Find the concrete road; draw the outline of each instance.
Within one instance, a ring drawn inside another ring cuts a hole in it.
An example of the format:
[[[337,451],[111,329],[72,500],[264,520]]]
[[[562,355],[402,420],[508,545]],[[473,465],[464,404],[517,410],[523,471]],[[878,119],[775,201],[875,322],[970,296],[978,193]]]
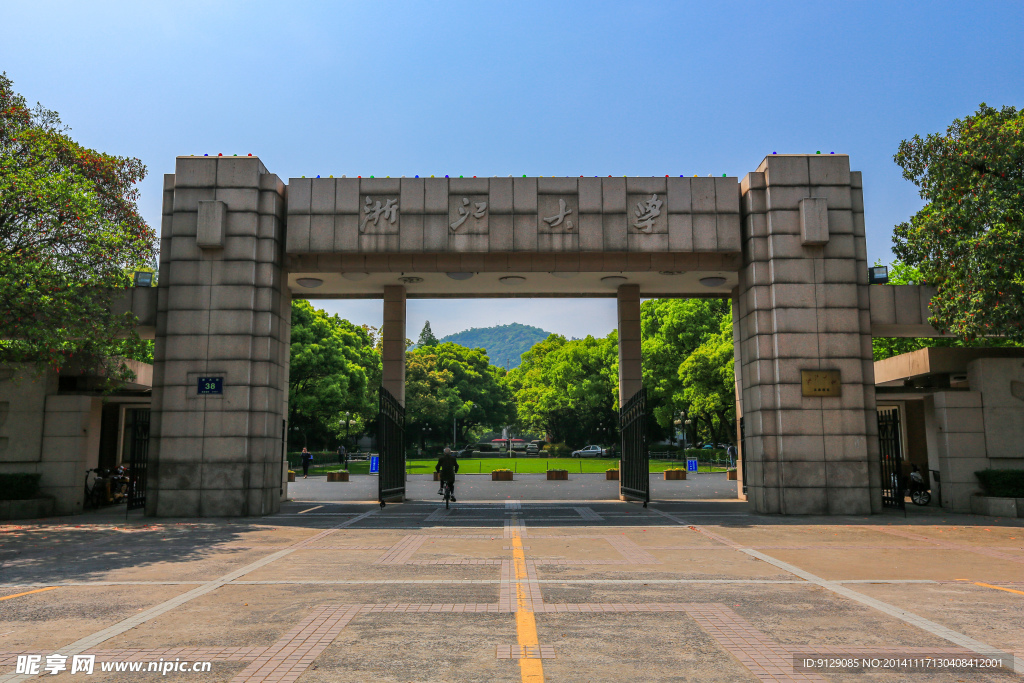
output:
[[[434,501],[387,505],[320,502],[286,503],[281,514],[255,519],[153,520],[119,510],[0,527],[0,682],[28,680],[15,669],[31,655],[68,667],[53,680],[142,681],[168,680],[257,682],[560,681],[1011,681],[1024,653],[1024,531],[1021,521],[921,512],[860,518],[783,518],[752,515],[736,503],[702,499],[638,504],[600,501],[542,503],[511,499],[500,502],[459,502],[448,511]],[[69,673],[74,655],[94,658],[94,675]],[[208,672],[145,672],[147,666],[187,666],[209,666]],[[950,671],[941,660],[972,664]],[[909,672],[914,660],[927,667],[924,673]],[[142,672],[101,670],[139,665]]]

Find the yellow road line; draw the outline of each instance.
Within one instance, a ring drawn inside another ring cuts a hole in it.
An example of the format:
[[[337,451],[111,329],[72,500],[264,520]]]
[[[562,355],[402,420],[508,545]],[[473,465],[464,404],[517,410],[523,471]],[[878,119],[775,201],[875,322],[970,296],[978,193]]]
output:
[[[512,543],[518,607],[516,613],[517,637],[522,655],[529,648],[536,651],[539,658],[539,643],[534,614],[530,608],[524,588],[519,582],[527,578],[525,559],[522,541],[517,529],[514,527]],[[523,683],[543,683],[544,679],[542,663],[542,659],[529,659],[521,657],[519,661]]]
[[[33,590],[21,593],[0,597],[0,601],[6,600],[27,595],[56,589],[58,587],[47,587]]]
[[[978,582],[974,582],[974,584],[980,586],[1003,591],[1009,592],[1017,594],[1024,595],[1024,591],[1016,590],[997,586],[985,583]]]

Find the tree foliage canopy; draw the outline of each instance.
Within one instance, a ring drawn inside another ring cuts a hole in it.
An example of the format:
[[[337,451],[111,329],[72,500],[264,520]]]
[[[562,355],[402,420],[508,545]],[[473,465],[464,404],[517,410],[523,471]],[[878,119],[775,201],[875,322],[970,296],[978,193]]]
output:
[[[429,320],[426,321],[418,339],[417,344],[422,347],[427,346],[436,346],[439,342],[438,340],[432,331]]]
[[[997,110],[982,103],[974,115],[954,120],[945,133],[938,133],[903,141],[894,159],[903,169],[903,177],[915,183],[927,204],[908,221],[895,227],[894,252],[908,266],[919,268],[926,281],[937,286],[938,294],[932,301],[932,324],[967,340],[987,335],[1001,335],[1024,342],[1024,136],[1024,114],[1009,106]]]
[[[12,82],[3,73],[0,77],[0,297],[0,363],[34,363],[38,369],[61,366],[72,355],[82,366],[104,363],[111,378],[127,378],[131,371],[115,356],[145,353],[145,346],[134,333],[135,316],[111,314],[110,305],[118,290],[131,286],[131,272],[155,261],[155,234],[138,213],[136,184],[144,178],[146,169],[139,159],[112,156],[83,147],[70,138],[56,113],[39,105],[29,110],[23,97],[14,92]]]
[[[523,354],[521,366],[508,372],[507,380],[515,395],[519,422],[522,426],[546,432],[554,441],[577,445],[602,437],[608,441],[612,440],[617,422],[618,362],[617,332],[602,338],[588,337],[571,341],[560,335],[553,334]],[[598,432],[601,427],[610,428],[610,432]]]
[[[413,437],[422,436],[425,428],[430,428],[430,433],[438,436],[450,434],[453,419],[457,420],[458,433],[456,440],[460,443],[465,441],[465,432],[478,424],[490,427],[506,425],[513,421],[515,415],[512,393],[503,381],[504,371],[490,364],[487,356],[482,349],[469,349],[457,344],[445,342],[408,351],[406,355],[406,394],[407,428]]]
[[[302,445],[327,444],[346,433],[345,413],[349,413],[347,430],[350,435],[360,435],[377,413],[377,389],[380,385],[381,359],[367,330],[312,306],[308,301],[297,300],[292,303],[291,360],[289,384],[289,421],[292,428],[301,435]]]

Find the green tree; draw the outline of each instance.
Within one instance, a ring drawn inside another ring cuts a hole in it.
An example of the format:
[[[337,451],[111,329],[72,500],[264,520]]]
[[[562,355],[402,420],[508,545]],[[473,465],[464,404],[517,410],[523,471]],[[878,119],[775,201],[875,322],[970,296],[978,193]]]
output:
[[[928,347],[996,347],[1017,346],[1021,343],[1006,338],[984,337],[975,339],[941,338],[924,338],[874,337],[872,341],[873,357],[876,361]],[[889,264],[889,284],[898,285],[916,285],[927,284],[921,270],[897,260]],[[877,260],[875,266],[883,265]]]
[[[512,394],[503,381],[504,370],[491,365],[487,356],[482,349],[468,349],[455,343],[441,343],[409,351],[406,355],[406,394],[407,428],[412,437],[422,439],[426,429],[447,443],[455,420],[458,444],[465,441],[467,431],[476,426],[499,427],[510,423],[515,417]]]
[[[618,353],[617,332],[602,338],[589,337],[570,341],[554,333],[522,355],[522,365],[508,372],[507,383],[515,393],[518,420],[521,426],[548,434],[554,441],[579,446],[600,437],[609,442],[614,442],[618,403]]]
[[[429,319],[422,328],[417,344],[421,347],[436,346],[439,342],[435,335],[433,333],[430,326]]]
[[[139,159],[112,156],[86,148],[71,139],[56,113],[38,105],[30,110],[5,74],[0,74],[0,307],[0,363],[30,363],[39,371],[62,366],[72,356],[84,369],[103,365],[110,380],[128,379],[132,376],[122,357],[145,357],[148,348],[134,333],[135,318],[131,314],[113,315],[110,302],[131,284],[131,272],[152,263],[155,258],[155,234],[138,213],[136,184],[145,177],[146,169]]]
[[[909,220],[895,227],[894,251],[904,263],[920,269],[926,281],[937,286],[938,294],[932,301],[932,323],[936,328],[948,331],[965,340],[989,335],[1002,335],[1017,341],[1024,341],[1024,203],[1024,114],[1009,106],[997,110],[982,103],[975,114],[953,121],[944,134],[938,133],[902,141],[894,159],[903,169],[903,177],[915,183],[927,204]]]
[[[643,370],[643,384],[647,390],[648,410],[652,424],[651,437],[661,438],[674,434],[673,423],[681,410],[688,409],[690,400],[685,398],[685,384],[679,369],[686,359],[708,340],[718,335],[724,318],[731,321],[729,302],[721,299],[656,299],[643,302],[641,306],[641,327]],[[729,334],[730,344],[732,339],[730,327]]]
[[[346,433],[346,413],[348,413],[348,435],[360,434],[375,417],[377,410],[376,398],[381,376],[381,359],[367,330],[337,316],[315,308],[306,300],[295,300],[292,305],[291,356],[289,384],[289,421],[294,433],[300,436],[302,446],[320,445],[326,448],[328,444]]]
[[[734,357],[732,318],[731,313],[721,315],[718,332],[705,339],[683,362],[678,370],[678,376],[683,388],[680,397],[688,406],[688,416],[693,422],[699,435],[710,437],[711,441],[735,443],[736,428]]]

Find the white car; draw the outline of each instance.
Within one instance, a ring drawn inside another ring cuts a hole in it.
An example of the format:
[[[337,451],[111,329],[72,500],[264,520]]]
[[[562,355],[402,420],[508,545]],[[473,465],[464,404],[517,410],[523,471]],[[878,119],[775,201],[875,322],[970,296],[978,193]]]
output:
[[[572,457],[599,457],[604,455],[604,450],[602,447],[595,445],[587,445],[584,449],[578,450],[572,452]]]

